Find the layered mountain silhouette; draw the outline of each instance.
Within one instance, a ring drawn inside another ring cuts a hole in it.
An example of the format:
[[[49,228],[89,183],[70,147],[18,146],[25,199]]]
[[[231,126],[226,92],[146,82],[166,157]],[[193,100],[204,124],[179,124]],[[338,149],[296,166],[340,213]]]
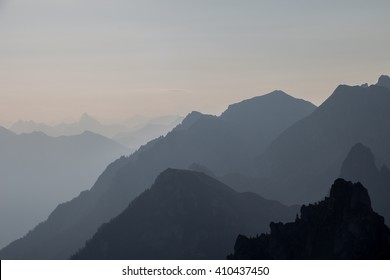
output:
[[[91,116],[85,113],[80,117],[79,121],[72,123],[61,123],[57,125],[51,126],[44,123],[37,123],[33,121],[18,121],[13,124],[9,129],[16,133],[23,133],[42,132],[52,137],[67,136],[77,135],[82,133],[86,131],[90,131],[104,136],[109,138],[113,138],[116,135],[121,132],[128,131],[128,128],[125,126],[117,124],[103,124],[101,123]]]
[[[277,202],[266,200],[253,193],[238,193],[227,186],[203,173],[194,171],[167,169],[158,176],[151,189],[147,190],[134,200],[124,212],[100,228],[91,240],[87,241],[86,246],[73,256],[74,259],[224,259],[232,246],[238,233],[243,232],[250,234],[265,230],[271,220],[286,221],[293,220],[299,207],[287,207]]]
[[[373,209],[381,215],[385,216],[385,221],[389,226],[390,220],[390,171],[386,165],[382,165],[382,167],[378,169],[376,162],[375,157],[369,148],[360,143],[356,143],[351,149],[343,163],[340,174],[341,177],[354,182],[360,182],[368,189],[372,202]]]
[[[142,145],[160,136],[164,136],[182,121],[183,117],[171,115],[149,118],[138,116],[118,123],[108,124],[103,124],[91,116],[85,113],[80,117],[79,121],[72,123],[62,123],[52,126],[42,123],[37,123],[33,121],[16,121],[10,128],[10,130],[16,133],[23,133],[42,132],[53,137],[78,135],[86,131],[90,131],[107,137],[128,148],[132,151],[136,150]]]
[[[19,135],[0,127],[0,222],[1,226],[0,235],[0,248],[25,234],[36,225],[47,218],[51,211],[62,201],[71,199],[82,191],[90,187],[108,164],[120,156],[128,153],[126,148],[105,137],[89,132],[74,136],[64,137],[50,137],[40,132]]]
[[[251,158],[261,153],[277,135],[295,122],[311,113],[316,108],[311,103],[291,97],[284,93],[279,91],[248,100],[230,107],[219,117],[203,115],[199,113],[190,114],[179,126],[165,136],[151,141],[128,158],[122,158],[111,164],[99,178],[91,190],[83,193],[74,199],[57,207],[45,222],[39,225],[23,238],[12,243],[0,252],[0,257],[4,259],[62,259],[67,258],[83,246],[86,240],[91,238],[99,226],[113,218],[122,212],[132,200],[150,186],[158,175],[167,168],[186,168],[194,163],[204,166],[217,176],[232,172],[240,172]]]
[[[318,108],[307,102],[293,98],[282,92],[277,91],[232,105],[219,117],[192,112],[183,121],[164,137],[160,137],[146,144],[129,157],[123,157],[110,164],[89,191],[85,191],[71,201],[61,204],[54,210],[46,221],[40,224],[23,238],[16,241],[0,251],[0,259],[67,259],[85,245],[86,240],[92,239],[89,243],[99,242],[100,234],[104,233],[103,239],[106,240],[104,227],[94,236],[100,226],[121,214],[127,213],[130,202],[152,185],[156,177],[167,168],[199,170],[221,180],[226,184],[240,191],[250,190],[287,204],[296,204],[318,200],[326,194],[332,181],[347,170],[353,170],[348,174],[354,174],[353,160],[347,161],[352,146],[359,142],[370,148],[380,166],[390,166],[390,131],[388,127],[390,120],[390,89],[385,86],[388,77],[384,76],[379,79],[377,85],[367,86],[339,86],[329,98]],[[381,211],[373,190],[378,189],[378,184],[369,184],[368,188],[373,197],[373,206],[375,211]],[[387,174],[386,168],[381,168],[380,174]],[[91,247],[87,245],[79,254]],[[148,196],[144,193],[141,197]],[[166,256],[160,258],[171,258]]]
[[[377,259],[390,258],[390,230],[384,223],[383,217],[374,212],[371,207],[370,198],[366,189],[359,183],[354,184],[338,178],[333,184],[328,197],[318,203],[302,206],[301,211],[301,216],[296,218],[296,222],[288,223],[270,223],[271,234],[263,234],[254,238],[248,238],[242,235],[238,236],[234,249],[234,253],[227,258],[234,259]]]
[[[329,98],[310,115],[294,124],[278,136],[257,160],[254,170],[249,176],[260,178],[262,182],[267,182],[261,190],[265,197],[279,200],[286,204],[293,203],[303,203],[317,200],[325,195],[332,180],[338,176],[342,164],[352,146],[359,142],[369,146],[380,161],[389,166],[390,161],[390,131],[389,127],[390,119],[390,89],[382,86],[374,85],[367,87],[340,85]]]

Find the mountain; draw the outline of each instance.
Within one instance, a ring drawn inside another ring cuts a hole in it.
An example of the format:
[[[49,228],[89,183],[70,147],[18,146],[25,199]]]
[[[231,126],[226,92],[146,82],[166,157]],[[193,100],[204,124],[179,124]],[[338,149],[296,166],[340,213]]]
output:
[[[270,223],[271,232],[255,238],[248,238],[242,235],[238,236],[234,249],[234,254],[227,257],[233,259],[351,259],[390,259],[390,230],[384,223],[383,217],[374,212],[371,207],[370,198],[366,189],[359,183],[354,184],[338,178],[334,183],[330,191],[330,195],[320,202],[301,207],[301,216],[296,218],[295,222],[283,224],[279,223]]]
[[[167,168],[173,168],[184,169],[194,163],[204,167],[217,176],[226,173],[241,171],[253,155],[260,154],[270,142],[272,137],[263,140],[255,133],[262,134],[262,127],[249,125],[257,122],[251,118],[256,118],[260,123],[266,121],[272,123],[280,118],[281,108],[293,108],[290,112],[285,110],[283,114],[291,116],[287,118],[284,126],[279,122],[277,131],[284,131],[292,122],[304,117],[316,108],[313,104],[278,93],[272,93],[261,97],[250,99],[258,104],[259,109],[252,108],[253,113],[249,115],[245,113],[234,112],[230,113],[228,108],[224,117],[207,116],[199,113],[191,114],[177,127],[164,137],[160,137],[143,146],[136,152],[127,158],[118,159],[107,168],[89,191],[83,193],[76,198],[57,207],[45,222],[39,225],[23,238],[12,243],[0,252],[0,257],[4,259],[65,259],[82,247],[87,239],[91,238],[99,226],[120,214],[134,198],[150,187],[157,176]],[[272,113],[268,110],[265,115],[261,110],[261,99],[269,107],[273,107]],[[233,115],[241,116],[241,123],[234,121]],[[249,116],[246,121],[243,116]],[[245,101],[246,105],[251,102]],[[235,108],[241,107],[236,104]],[[273,138],[278,136],[274,133]],[[294,111],[299,110],[299,114]],[[300,105],[291,105],[296,103]]]
[[[156,117],[149,117],[138,115],[133,116],[133,117],[117,121],[117,123],[125,126],[129,129],[130,133],[132,131],[136,131],[150,124],[155,125],[169,125],[173,123],[177,123],[184,119],[183,118],[182,116],[174,115],[164,115]]]
[[[375,85],[380,86],[382,86],[387,88],[390,89],[390,77],[386,75],[381,75],[378,80],[377,84]]]
[[[287,128],[299,120],[313,112],[315,106],[309,102],[301,99],[296,99],[282,91],[277,90],[265,95],[252,98],[229,106],[227,110],[223,112],[220,118],[224,120],[235,124],[240,127],[245,126],[245,133],[252,132],[246,137],[254,137],[254,141],[266,143],[262,148],[265,148],[273,139]]]
[[[64,137],[50,137],[40,132],[36,132],[29,134],[16,134],[4,128],[0,128],[0,222],[1,226],[0,237],[0,247],[4,246],[10,242],[20,237],[38,223],[46,219],[50,213],[60,202],[70,199],[91,186],[107,164],[120,156],[128,153],[127,149],[111,140],[99,135],[89,132],[74,136]]]
[[[137,116],[133,118],[123,121],[117,124],[103,124],[87,114],[83,114],[77,122],[71,123],[62,123],[52,126],[42,123],[37,123],[33,121],[16,121],[10,128],[10,130],[16,133],[23,133],[42,132],[52,137],[65,136],[70,136],[80,134],[86,131],[90,131],[112,139],[118,143],[129,148],[131,151],[135,151],[142,145],[160,136],[164,136],[181,122],[183,118],[179,116],[174,116],[168,115],[155,118],[149,118]]]
[[[266,200],[253,193],[239,193],[218,181],[202,173],[193,171],[168,169],[158,176],[151,189],[147,190],[138,197],[118,216],[100,228],[91,240],[87,241],[86,246],[73,256],[74,259],[223,259],[231,248],[238,233],[254,234],[260,230],[265,230],[271,220],[285,221],[292,220],[297,212],[297,207],[287,207],[277,202]]]
[[[112,138],[119,143],[130,148],[130,149],[135,151],[141,146],[154,139],[165,135],[179,124],[183,119],[182,117],[164,116],[166,117],[162,117],[150,120],[141,127],[135,130],[124,132],[119,133]]]
[[[37,123],[33,121],[27,121],[19,120],[12,124],[9,128],[12,132],[20,134],[22,133],[43,132],[48,135],[50,135],[52,131],[52,127],[44,123]],[[57,135],[51,135],[52,136],[59,136]]]
[[[340,177],[356,182],[360,182],[367,187],[369,193],[372,201],[373,209],[381,215],[385,216],[385,221],[389,226],[390,218],[390,171],[386,165],[382,165],[382,167],[378,168],[376,163],[375,156],[369,148],[360,143],[356,143],[351,149],[343,163],[340,174]]]
[[[255,167],[250,175],[260,178],[268,184],[263,188],[259,187],[265,197],[278,200],[286,204],[303,203],[317,200],[324,196],[333,179],[338,176],[342,163],[352,146],[359,142],[369,146],[380,161],[389,166],[390,161],[390,131],[389,127],[390,119],[390,89],[374,85],[367,87],[340,85],[332,95],[311,114],[290,126],[273,141],[262,155],[258,157],[254,164]]]
[[[114,124],[102,124],[91,116],[87,114],[83,114],[80,118],[78,122],[70,123],[61,123],[54,126],[50,126],[43,123],[36,123],[33,121],[18,121],[11,126],[10,130],[16,133],[31,133],[37,131],[42,132],[52,137],[67,136],[77,135],[82,133],[86,131],[90,131],[104,136],[109,138],[113,138],[116,135],[121,132],[128,131],[128,128],[122,125]]]

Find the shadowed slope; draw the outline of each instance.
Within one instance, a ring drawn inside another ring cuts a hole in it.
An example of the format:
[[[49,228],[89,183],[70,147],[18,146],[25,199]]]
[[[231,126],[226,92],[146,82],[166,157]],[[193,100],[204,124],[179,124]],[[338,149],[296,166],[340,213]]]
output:
[[[271,223],[271,233],[262,235],[256,238],[250,238],[240,235],[237,239],[234,249],[234,254],[228,257],[234,259],[375,259],[390,258],[390,230],[384,223],[383,217],[377,214],[372,210],[369,196],[367,191],[360,183],[354,184],[338,178],[331,188],[329,197],[313,205],[301,206],[301,217],[294,222],[285,224],[279,223]]]
[[[249,193],[238,193],[216,180],[200,172],[169,169],[159,175],[151,188],[135,199],[123,213],[108,223],[102,226],[90,241],[72,258],[79,259],[223,259],[231,247],[238,233],[243,232],[250,234],[266,229],[269,222],[273,219],[283,221],[292,220],[297,211],[297,207],[287,207],[277,202],[266,200],[255,194]]]
[[[342,163],[350,149],[357,142],[365,143],[372,149],[374,154],[382,156],[378,159],[386,164],[390,164],[390,131],[389,127],[390,121],[390,89],[378,86],[363,87],[355,86],[354,87],[342,85],[338,87],[332,95],[310,115],[294,124],[275,139],[263,155],[258,158],[257,167],[253,174],[267,179],[269,183],[268,188],[264,189],[264,195],[269,198],[277,199],[285,203],[301,203],[316,200],[325,195],[327,188],[334,178],[338,176]]]

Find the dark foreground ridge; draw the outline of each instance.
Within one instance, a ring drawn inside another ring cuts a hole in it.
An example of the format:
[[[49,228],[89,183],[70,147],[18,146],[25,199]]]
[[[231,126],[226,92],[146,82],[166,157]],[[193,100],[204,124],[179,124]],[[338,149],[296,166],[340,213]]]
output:
[[[224,259],[234,244],[237,235],[243,231],[249,235],[266,229],[272,220],[293,220],[298,209],[294,207],[287,207],[275,201],[270,201],[252,193],[239,193],[233,190],[226,185],[200,172],[184,170],[168,169],[158,176],[153,186],[134,200],[124,212],[100,228],[92,239],[88,241],[83,249],[73,256],[74,259]]]
[[[301,218],[297,217],[295,222],[283,224],[279,223],[270,223],[271,233],[261,235],[255,238],[248,238],[242,235],[238,236],[234,249],[234,254],[227,257],[231,259],[385,259],[390,259],[390,230],[384,223],[384,218],[372,210],[370,198],[366,189],[359,183],[354,184],[341,179],[336,179],[330,191],[330,195],[320,202],[301,207]]]

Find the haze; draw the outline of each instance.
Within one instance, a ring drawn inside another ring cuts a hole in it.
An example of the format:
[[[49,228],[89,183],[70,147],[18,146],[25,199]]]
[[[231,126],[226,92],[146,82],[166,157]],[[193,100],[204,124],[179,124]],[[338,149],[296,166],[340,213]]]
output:
[[[374,84],[379,74],[388,73],[390,62],[390,34],[389,1],[308,1],[200,0],[194,1],[172,0],[161,1],[133,0],[72,0],[62,1],[40,0],[0,0],[0,124],[10,123],[20,119],[53,122],[76,117],[86,112],[103,119],[114,119],[140,114],[150,116],[169,114],[183,115],[193,110],[218,114],[229,104],[274,90],[275,85],[292,95],[319,104],[341,83],[358,84],[364,81]]]

